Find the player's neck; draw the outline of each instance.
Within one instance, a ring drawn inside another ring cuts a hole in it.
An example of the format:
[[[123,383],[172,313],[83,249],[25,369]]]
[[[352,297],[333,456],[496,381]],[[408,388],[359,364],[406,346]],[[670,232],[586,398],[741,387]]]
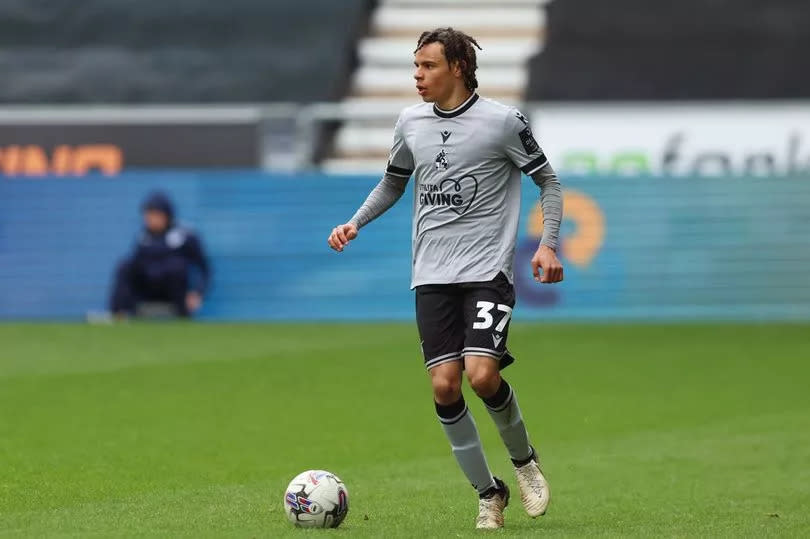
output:
[[[435,104],[441,111],[451,111],[457,108],[471,98],[474,92],[471,91],[464,87],[459,91],[455,91],[445,99],[436,101]]]

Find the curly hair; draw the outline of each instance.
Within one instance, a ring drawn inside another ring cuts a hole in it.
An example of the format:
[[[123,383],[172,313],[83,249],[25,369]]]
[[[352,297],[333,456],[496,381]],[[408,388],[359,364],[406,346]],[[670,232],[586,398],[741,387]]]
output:
[[[452,66],[456,62],[460,65],[466,88],[473,92],[478,86],[475,72],[477,68],[477,62],[475,48],[482,49],[474,38],[461,31],[448,27],[445,27],[423,32],[419,38],[414,54],[425,45],[436,42],[441,43],[444,47],[444,54],[448,64]]]

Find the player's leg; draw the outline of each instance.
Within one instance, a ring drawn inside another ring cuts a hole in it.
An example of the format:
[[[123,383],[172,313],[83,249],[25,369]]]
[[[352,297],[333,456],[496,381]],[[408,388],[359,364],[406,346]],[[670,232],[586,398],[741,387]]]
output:
[[[117,266],[112,289],[109,300],[109,309],[112,314],[121,317],[134,315],[136,307],[136,293],[134,279],[134,269],[131,260],[124,260]]]
[[[510,494],[509,490],[505,483],[498,478],[494,478],[496,483],[495,488],[491,488],[479,495],[479,515],[477,521],[477,528],[498,528],[503,527],[504,523],[503,511],[508,505]],[[493,359],[471,356],[465,356],[464,363],[471,386],[477,394],[486,391],[485,386],[493,384],[492,376],[500,379],[497,363]],[[493,367],[487,375],[486,371],[486,362],[492,363]],[[471,375],[470,367],[474,370]]]
[[[504,275],[500,274],[493,281],[486,283],[472,283],[466,287],[465,305],[467,335],[465,341],[465,367],[471,387],[483,401],[497,428],[515,466],[523,504],[529,515],[534,517],[544,514],[550,499],[550,490],[537,462],[537,456],[529,441],[528,434],[514,390],[500,374],[501,363],[508,354],[506,344],[514,299],[514,289]]]
[[[483,494],[496,485],[486,460],[475,421],[467,406],[460,389],[461,383],[461,361],[453,361],[437,366],[430,370],[431,382],[433,387],[435,407],[437,415],[457,461],[464,474],[479,494]]]
[[[436,412],[459,466],[479,495],[488,505],[492,493],[501,491],[502,482],[493,477],[486,460],[477,428],[461,392],[462,366],[462,350],[464,338],[463,311],[463,295],[453,285],[427,285],[416,288],[416,307],[417,321],[426,365],[430,375]],[[489,519],[477,522],[477,527],[499,527],[503,524],[502,515],[500,521]]]
[[[166,299],[172,304],[177,315],[183,317],[189,317],[190,313],[187,306],[186,299],[189,289],[189,277],[187,264],[182,259],[172,259],[167,261],[164,273],[164,281],[163,285],[166,293]]]
[[[505,379],[501,376],[497,360],[487,356],[469,356],[465,356],[465,367],[470,386],[483,401],[489,413],[496,425],[509,454],[513,461],[521,462],[530,458],[532,454],[532,449],[530,445],[528,435],[514,391]]]
[[[533,517],[545,514],[550,498],[550,488],[539,466],[536,452],[530,444],[527,432],[515,393],[506,380],[501,377],[496,360],[485,356],[465,356],[465,366],[471,386],[482,399],[500,434],[515,467],[522,502],[528,514]]]

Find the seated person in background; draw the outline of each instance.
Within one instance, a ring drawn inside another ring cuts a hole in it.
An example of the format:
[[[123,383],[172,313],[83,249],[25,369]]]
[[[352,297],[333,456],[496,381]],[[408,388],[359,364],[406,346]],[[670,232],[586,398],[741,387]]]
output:
[[[174,208],[169,198],[163,192],[154,192],[145,199],[142,205],[144,228],[139,237],[132,256],[120,263],[117,269],[110,301],[110,310],[117,318],[135,315],[139,302],[165,302],[171,305],[176,315],[189,317],[202,306],[202,299],[210,278],[210,269],[200,241],[192,231],[175,224]]]

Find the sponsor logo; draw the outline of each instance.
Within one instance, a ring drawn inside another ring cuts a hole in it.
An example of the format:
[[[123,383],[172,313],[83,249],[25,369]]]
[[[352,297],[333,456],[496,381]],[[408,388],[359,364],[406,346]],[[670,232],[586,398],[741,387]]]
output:
[[[292,492],[287,492],[285,498],[285,502],[293,509],[302,513],[316,514],[321,512],[321,508],[318,503],[303,496]]]
[[[438,184],[419,184],[418,190],[419,194],[419,204],[425,206],[441,206],[448,207],[453,211],[460,215],[466,212],[470,207],[475,199],[478,189],[478,184],[477,180],[474,176],[468,175],[459,179],[449,178],[444,180]]]
[[[781,151],[764,149],[741,152],[737,149],[733,152],[719,147],[713,148],[698,146],[685,131],[675,131],[666,136],[659,151],[647,151],[640,149],[617,149],[605,155],[594,149],[572,149],[562,152],[561,170],[583,174],[594,174],[605,173],[630,176],[647,174],[712,176],[731,175],[760,176],[772,176],[781,174],[802,175],[810,173],[810,154],[802,156],[803,142],[801,135],[794,133],[787,138]]]
[[[84,175],[93,171],[98,171],[106,175],[114,175],[120,172],[123,166],[123,151],[119,146],[107,144],[77,145],[76,146],[58,145],[50,152],[41,146],[35,145],[12,145],[0,147],[0,173],[7,176]]]
[[[186,239],[186,234],[184,230],[176,228],[172,228],[166,235],[166,242],[167,246],[173,249],[176,249],[180,247],[185,243]]]
[[[563,189],[564,215],[558,255],[565,266],[566,278],[578,271],[586,271],[595,265],[605,240],[607,226],[605,216],[596,201],[584,193],[570,189]],[[530,263],[543,232],[543,215],[541,202],[539,200],[532,209],[527,220],[527,235],[517,247],[515,267],[515,286],[520,299],[533,307],[544,307],[560,304],[565,287],[539,286],[533,280]]]
[[[533,136],[532,132],[530,127],[527,127],[519,133],[520,138],[523,146],[527,154],[531,154],[536,152],[540,149],[539,145]]]
[[[318,503],[302,496],[298,496],[298,502],[300,507],[300,511],[311,514],[316,514],[321,512],[321,508]]]
[[[503,338],[501,335],[493,334],[492,337],[494,345],[497,348],[500,344]]]
[[[291,507],[297,510],[301,508],[298,502],[298,498],[296,494],[292,492],[287,492],[285,498],[286,503]]]
[[[440,133],[442,138],[442,142],[443,144],[446,143],[449,138],[452,134],[452,132],[448,131],[441,131]]]
[[[608,105],[586,104],[556,107],[552,105],[539,109],[532,126],[544,143],[544,149],[555,169],[570,174],[622,176],[645,176],[649,175],[707,177],[769,177],[785,175],[806,178],[810,173],[810,106],[803,104],[777,103],[752,103],[743,105],[725,104],[678,104]]]

